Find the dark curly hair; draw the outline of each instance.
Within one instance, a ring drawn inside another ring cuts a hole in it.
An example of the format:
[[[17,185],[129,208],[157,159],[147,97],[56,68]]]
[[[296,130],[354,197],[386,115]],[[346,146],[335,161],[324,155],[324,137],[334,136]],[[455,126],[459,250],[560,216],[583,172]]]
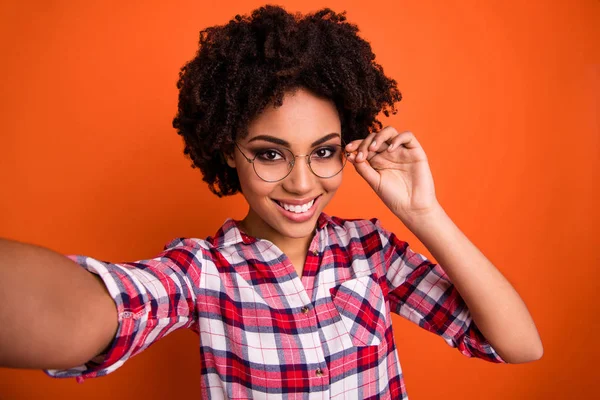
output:
[[[199,50],[194,58],[181,69],[177,86],[179,90],[178,112],[172,125],[184,139],[184,152],[192,161],[192,167],[200,169],[212,192],[219,196],[231,195],[241,191],[237,171],[226,164],[223,154],[232,154],[235,139],[245,137],[249,123],[268,105],[281,106],[285,93],[301,87],[333,101],[340,116],[343,140],[347,142],[366,137],[369,133],[382,128],[382,124],[376,117],[381,112],[388,116],[397,112],[394,104],[402,99],[395,80],[386,77],[381,66],[376,63],[370,44],[358,36],[358,27],[346,21],[345,12],[337,13],[328,8],[304,16],[290,13],[278,6],[267,5],[254,10],[249,17],[237,15],[227,25],[210,27],[200,32]]]

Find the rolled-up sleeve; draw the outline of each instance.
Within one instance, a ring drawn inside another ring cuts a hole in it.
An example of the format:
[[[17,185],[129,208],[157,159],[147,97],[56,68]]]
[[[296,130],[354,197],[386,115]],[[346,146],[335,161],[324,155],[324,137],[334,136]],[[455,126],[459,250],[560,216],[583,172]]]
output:
[[[426,257],[411,250],[407,243],[398,239],[395,235],[382,228],[378,220],[374,220],[380,235],[387,270],[386,274],[389,291],[389,299],[391,311],[415,323],[425,329],[442,337],[448,345],[458,349],[462,354],[468,357],[476,357],[492,362],[503,363],[505,362],[481,333],[473,320],[466,304],[446,274],[440,266],[429,261]]]
[[[184,245],[184,241],[176,240],[167,245],[164,251],[154,258],[135,262],[111,263],[85,256],[77,255],[68,256],[70,259],[101,278],[116,305],[118,314],[118,328],[114,339],[105,352],[83,365],[64,370],[49,369],[44,371],[51,377],[75,377],[80,382],[88,378],[103,376],[116,370],[128,359],[139,353],[164,336],[178,329],[191,327],[197,319],[196,306],[196,289],[200,278],[202,250]],[[72,301],[86,301],[83,299],[75,299]]]

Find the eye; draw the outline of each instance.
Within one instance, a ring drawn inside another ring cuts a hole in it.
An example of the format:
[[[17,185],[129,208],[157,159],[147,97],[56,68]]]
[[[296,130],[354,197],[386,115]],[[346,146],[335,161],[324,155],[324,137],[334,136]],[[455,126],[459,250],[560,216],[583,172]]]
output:
[[[316,149],[313,152],[313,157],[317,158],[318,159],[326,159],[330,158],[335,154],[336,150],[335,148],[329,147],[324,147]]]
[[[268,149],[266,150],[262,150],[257,152],[256,155],[258,160],[263,161],[269,162],[270,161],[278,161],[285,158],[279,151],[272,149]]]

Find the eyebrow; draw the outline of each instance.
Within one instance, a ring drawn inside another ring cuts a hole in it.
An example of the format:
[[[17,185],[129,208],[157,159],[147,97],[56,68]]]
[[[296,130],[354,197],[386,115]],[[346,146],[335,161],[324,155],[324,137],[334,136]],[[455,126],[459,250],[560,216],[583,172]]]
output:
[[[290,147],[290,143],[280,138],[268,135],[258,135],[249,140],[248,143],[258,140],[261,140],[285,146],[289,148]],[[330,133],[312,143],[310,147],[314,147],[326,142],[331,139],[337,137],[341,137],[341,135],[337,133]]]

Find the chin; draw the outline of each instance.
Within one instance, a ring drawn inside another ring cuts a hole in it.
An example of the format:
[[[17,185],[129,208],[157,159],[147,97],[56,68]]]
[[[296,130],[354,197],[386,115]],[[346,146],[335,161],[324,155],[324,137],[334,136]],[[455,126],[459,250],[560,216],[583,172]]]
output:
[[[329,201],[331,196],[326,192],[316,197],[310,214],[304,217],[296,214],[292,214],[289,210],[285,210],[277,201],[270,197],[266,198],[266,202],[257,204],[256,207],[250,207],[253,212],[256,231],[256,236],[261,236],[266,239],[273,241],[284,239],[305,239],[314,235],[316,225],[321,212]]]
[[[315,210],[313,217],[306,221],[302,222],[295,222],[287,220],[284,216],[278,215],[273,224],[269,224],[279,237],[290,239],[303,239],[313,235],[315,231],[316,224],[321,213],[321,210]]]

